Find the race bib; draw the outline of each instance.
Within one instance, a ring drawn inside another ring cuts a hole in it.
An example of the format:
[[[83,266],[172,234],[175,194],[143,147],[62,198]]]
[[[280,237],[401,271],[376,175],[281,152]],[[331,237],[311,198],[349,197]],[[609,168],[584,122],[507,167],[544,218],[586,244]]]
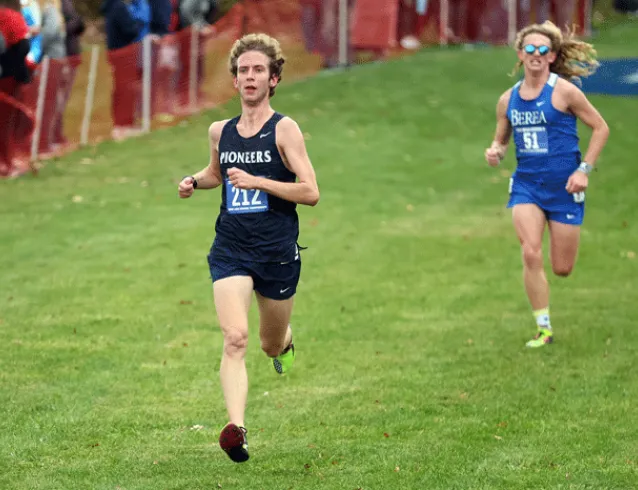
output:
[[[229,214],[256,213],[265,212],[269,210],[268,201],[268,194],[256,189],[240,189],[233,187],[229,180],[225,180],[226,190],[226,207]]]
[[[516,143],[519,154],[545,154],[549,152],[548,143],[548,138],[547,129],[544,127],[518,127],[515,131]]]

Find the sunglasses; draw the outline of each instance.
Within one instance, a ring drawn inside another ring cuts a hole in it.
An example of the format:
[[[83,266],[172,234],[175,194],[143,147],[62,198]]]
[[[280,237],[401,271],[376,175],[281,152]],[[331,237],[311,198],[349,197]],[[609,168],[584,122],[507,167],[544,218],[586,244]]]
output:
[[[529,44],[524,46],[524,51],[528,54],[534,54],[538,49],[538,53],[542,56],[543,56],[547,55],[550,51],[550,47],[546,46],[547,45],[536,46],[532,44]]]

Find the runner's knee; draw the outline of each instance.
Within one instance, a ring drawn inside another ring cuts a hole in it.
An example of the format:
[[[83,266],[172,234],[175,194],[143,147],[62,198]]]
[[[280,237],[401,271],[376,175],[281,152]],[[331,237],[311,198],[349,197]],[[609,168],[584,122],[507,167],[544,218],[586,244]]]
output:
[[[541,268],[543,260],[542,254],[542,250],[540,246],[524,243],[522,246],[523,261],[525,266],[529,269],[534,269]]]
[[[227,355],[232,357],[243,356],[246,352],[248,341],[248,332],[242,329],[237,329],[233,328],[225,331],[224,336],[224,353]]]

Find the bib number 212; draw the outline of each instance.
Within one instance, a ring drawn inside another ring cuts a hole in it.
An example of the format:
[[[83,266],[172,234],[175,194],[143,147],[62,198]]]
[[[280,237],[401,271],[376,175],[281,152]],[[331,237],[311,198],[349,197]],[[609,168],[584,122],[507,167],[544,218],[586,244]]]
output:
[[[268,194],[264,193],[257,189],[239,189],[232,186],[229,181],[226,181],[226,205],[228,212],[232,214],[249,213],[256,213],[268,211]]]

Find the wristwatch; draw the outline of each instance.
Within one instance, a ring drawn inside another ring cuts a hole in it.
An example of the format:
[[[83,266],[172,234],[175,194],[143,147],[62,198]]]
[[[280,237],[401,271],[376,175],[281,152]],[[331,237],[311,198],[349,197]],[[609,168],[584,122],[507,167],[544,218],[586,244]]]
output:
[[[578,170],[586,174],[587,175],[589,175],[594,168],[593,166],[585,162],[581,162],[580,167],[579,165]]]

